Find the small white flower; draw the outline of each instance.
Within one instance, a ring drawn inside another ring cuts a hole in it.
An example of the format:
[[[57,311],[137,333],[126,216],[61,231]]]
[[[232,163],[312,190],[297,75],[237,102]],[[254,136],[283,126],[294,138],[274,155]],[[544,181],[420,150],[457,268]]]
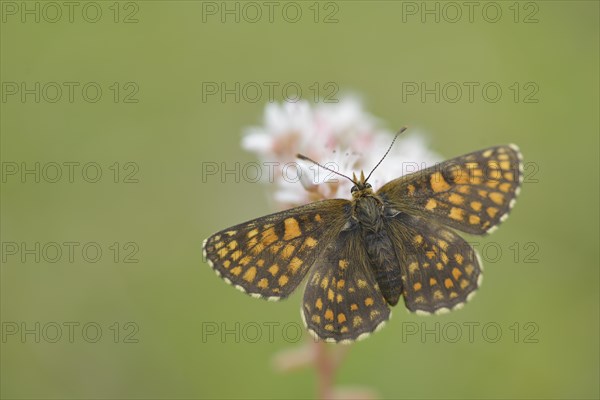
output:
[[[351,198],[352,182],[306,161],[297,160],[296,155],[300,153],[342,174],[352,177],[353,172],[359,175],[363,169],[366,176],[379,161],[392,142],[395,133],[380,127],[378,120],[364,110],[357,98],[347,97],[334,104],[322,103],[312,107],[307,101],[279,104],[271,103],[266,105],[263,126],[247,128],[241,144],[245,149],[254,153],[265,163],[276,162],[274,174],[275,186],[274,200],[281,206],[290,207],[328,198]],[[417,169],[432,165],[441,159],[437,154],[428,149],[424,138],[414,133],[407,133],[401,135],[383,162],[375,171],[369,180],[375,190],[387,182]]]

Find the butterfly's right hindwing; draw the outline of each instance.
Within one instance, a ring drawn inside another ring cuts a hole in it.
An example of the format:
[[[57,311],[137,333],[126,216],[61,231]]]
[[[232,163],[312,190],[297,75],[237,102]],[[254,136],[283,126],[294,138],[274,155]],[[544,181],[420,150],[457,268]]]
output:
[[[204,254],[207,261],[219,276],[232,285],[254,297],[260,297],[275,300],[289,296],[302,280],[317,257],[341,230],[350,217],[350,201],[337,199],[322,201],[261,217],[216,233],[208,238],[204,244]]]

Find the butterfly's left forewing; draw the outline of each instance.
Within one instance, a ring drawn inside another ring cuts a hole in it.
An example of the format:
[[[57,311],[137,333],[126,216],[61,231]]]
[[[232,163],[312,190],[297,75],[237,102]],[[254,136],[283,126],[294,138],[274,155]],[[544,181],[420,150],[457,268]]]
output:
[[[346,200],[336,199],[317,202],[258,218],[232,227],[216,233],[208,238],[204,244],[204,254],[207,261],[215,271],[220,276],[228,283],[252,296],[276,300],[289,296],[302,280],[317,257],[337,235],[350,217],[350,202]]]

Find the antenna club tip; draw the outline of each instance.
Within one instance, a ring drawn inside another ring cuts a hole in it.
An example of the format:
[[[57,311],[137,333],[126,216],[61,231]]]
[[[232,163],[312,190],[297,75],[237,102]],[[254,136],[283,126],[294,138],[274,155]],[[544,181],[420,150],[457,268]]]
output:
[[[295,155],[297,156],[296,157],[301,160],[305,160],[309,159],[305,156],[299,153]]]

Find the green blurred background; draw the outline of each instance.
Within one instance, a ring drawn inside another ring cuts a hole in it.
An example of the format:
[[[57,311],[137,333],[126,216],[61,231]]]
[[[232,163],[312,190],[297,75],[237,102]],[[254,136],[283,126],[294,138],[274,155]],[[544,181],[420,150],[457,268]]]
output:
[[[298,82],[310,101],[312,83],[336,82],[340,89],[361,95],[366,108],[392,129],[407,125],[428,134],[432,148],[447,158],[494,144],[517,142],[530,165],[528,179],[509,221],[490,237],[469,239],[489,248],[484,285],[472,303],[459,312],[428,318],[408,315],[400,304],[384,331],[352,347],[335,380],[340,386],[367,386],[384,398],[599,398],[599,155],[599,5],[593,1],[495,2],[502,12],[498,22],[488,22],[481,14],[487,3],[477,3],[471,23],[465,7],[455,23],[455,10],[439,2],[440,21],[430,14],[421,22],[423,7],[434,9],[436,2],[344,1],[319,4],[316,24],[314,2],[295,2],[303,13],[299,23],[286,22],[278,6],[271,24],[262,1],[263,18],[252,24],[253,11],[240,2],[240,19],[203,14],[203,8],[225,4],[182,1],[95,2],[84,14],[92,20],[98,7],[103,16],[94,24],[81,16],[87,2],[77,3],[71,23],[64,6],[59,21],[45,3],[2,2],[1,38],[1,154],[3,165],[1,228],[3,247],[1,274],[1,394],[3,398],[301,398],[315,396],[315,372],[309,369],[283,374],[271,367],[274,354],[300,345],[284,338],[283,324],[300,325],[299,293],[281,304],[253,300],[221,282],[202,261],[201,242],[209,233],[271,211],[265,185],[212,179],[202,182],[202,162],[231,163],[256,161],[239,146],[243,127],[260,124],[267,97],[255,102],[213,96],[203,101],[202,82]],[[473,103],[464,95],[456,102],[402,96],[402,83],[498,82],[504,93],[496,103],[485,101],[477,89]],[[29,166],[68,162],[97,163],[104,174],[97,184],[84,181],[77,166],[72,184],[64,177],[56,183],[8,174],[11,167]],[[37,82],[80,82],[70,103],[67,91],[53,104],[52,84],[37,104],[33,95],[9,94],[24,81],[30,88]],[[22,253],[23,247],[77,241],[73,263],[65,253],[57,263]],[[103,89],[102,99],[94,103],[82,99],[81,86],[94,81]],[[97,243],[104,252],[97,263],[84,260],[80,249],[87,242]],[[234,329],[239,323],[239,336],[202,335],[207,327]],[[440,341],[430,334],[421,339],[422,328],[433,329],[439,321]],[[20,12],[40,6],[40,21]],[[22,337],[22,328],[33,330],[39,322],[39,344],[33,332]],[[262,326],[262,337],[253,344],[254,324]],[[57,325],[62,326],[62,337],[52,344]],[[454,344],[455,326],[462,327],[462,337]],[[467,323],[477,324],[471,344]],[[276,324],[271,342],[265,324]],[[520,91],[516,102],[511,87],[517,81]],[[530,102],[525,101],[533,86],[539,89]],[[77,324],[71,341],[67,323]],[[496,258],[491,247],[501,247],[502,255]],[[486,17],[493,20],[495,8],[487,9]],[[93,344],[97,325],[103,332]],[[124,262],[131,253],[138,263]],[[494,341],[496,325],[503,333]]]

